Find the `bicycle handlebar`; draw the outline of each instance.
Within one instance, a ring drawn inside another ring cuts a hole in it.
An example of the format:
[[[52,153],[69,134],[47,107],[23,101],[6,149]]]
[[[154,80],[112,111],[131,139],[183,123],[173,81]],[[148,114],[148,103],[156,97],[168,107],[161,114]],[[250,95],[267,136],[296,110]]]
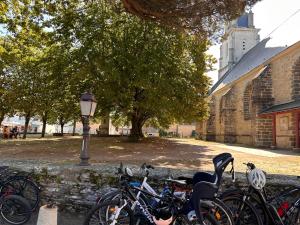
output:
[[[148,170],[151,169],[155,169],[152,165],[144,163],[143,163],[141,167],[141,169],[145,170],[148,169]]]

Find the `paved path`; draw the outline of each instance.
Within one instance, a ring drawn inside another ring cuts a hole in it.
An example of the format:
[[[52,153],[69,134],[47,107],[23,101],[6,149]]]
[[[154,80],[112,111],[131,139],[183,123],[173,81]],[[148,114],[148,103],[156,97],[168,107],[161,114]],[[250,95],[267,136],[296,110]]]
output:
[[[300,152],[291,151],[276,149],[278,150],[273,150],[256,148],[239,146],[226,144],[213,142],[207,145],[214,147],[226,149],[233,151],[242,152],[248,154],[256,155],[266,157],[278,157],[294,155],[295,156],[299,156],[300,154]]]
[[[79,213],[75,213],[71,214],[66,212],[60,212],[58,216],[58,224],[56,225],[83,225],[84,218],[84,214]],[[36,225],[37,223],[37,214],[36,214],[32,216],[31,220],[27,223],[24,225]],[[0,224],[3,225],[8,225],[8,224],[1,221]]]

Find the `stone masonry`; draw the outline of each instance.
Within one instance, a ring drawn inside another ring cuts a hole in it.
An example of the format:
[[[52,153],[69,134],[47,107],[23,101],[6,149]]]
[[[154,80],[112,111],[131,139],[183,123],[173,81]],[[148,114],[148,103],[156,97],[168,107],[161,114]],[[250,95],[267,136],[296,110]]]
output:
[[[216,124],[215,126],[216,120],[216,107],[215,103],[216,101],[214,97],[213,97],[210,102],[209,105],[209,113],[210,113],[209,117],[207,121],[206,133],[206,137],[205,139],[209,141],[215,141],[216,139]]]
[[[8,161],[1,163],[4,165],[13,166],[15,170],[20,170],[28,172],[33,172],[33,178],[42,186],[41,201],[41,205],[51,202],[57,204],[61,210],[73,211],[81,213],[87,211],[90,207],[96,203],[96,199],[104,193],[112,188],[117,186],[117,175],[115,174],[117,165],[105,164],[99,164],[83,168],[70,165],[59,165],[61,166],[45,164],[36,165],[32,162],[16,161],[11,162],[12,161]],[[171,175],[175,177],[180,176],[187,176],[191,177],[197,170],[182,170],[159,168],[157,168],[150,174],[149,183],[155,187],[163,185],[163,179],[167,178]],[[286,188],[288,186],[295,186],[300,185],[299,179],[294,176],[272,176],[268,175],[268,183],[276,192],[282,188]],[[247,185],[244,173],[237,173],[237,183],[232,183],[230,174],[225,173],[222,190],[225,190],[234,186],[243,186]],[[135,179],[141,180],[141,175],[138,171],[138,167],[133,165],[129,165],[133,170],[135,175],[140,176]]]
[[[260,76],[253,80],[253,92],[252,99],[253,105],[252,105],[255,114],[253,118],[255,120],[256,128],[255,145],[258,146],[270,147],[272,144],[272,117],[264,118],[257,117],[258,113],[268,108],[274,104],[274,99],[272,93],[272,76],[270,64],[266,69]]]
[[[292,74],[291,85],[292,99],[295,100],[300,100],[300,56],[299,58],[294,65],[292,69]]]
[[[224,137],[224,142],[227,143],[235,143],[236,141],[236,120],[235,116],[236,108],[236,98],[234,88],[233,86],[226,94],[222,96],[220,106],[220,121],[222,125]]]

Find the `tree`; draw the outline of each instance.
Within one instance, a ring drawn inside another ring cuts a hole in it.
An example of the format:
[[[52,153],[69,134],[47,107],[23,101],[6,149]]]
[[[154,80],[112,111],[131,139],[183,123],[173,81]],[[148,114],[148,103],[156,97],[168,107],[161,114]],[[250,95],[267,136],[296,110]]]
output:
[[[219,0],[215,1],[207,0],[196,0],[192,1],[188,0],[173,1],[157,0],[122,0],[124,7],[127,11],[144,19],[155,21],[161,24],[189,31],[205,37],[215,36],[224,22],[234,19],[242,14],[246,7],[250,7],[261,0]],[[120,1],[115,0],[116,3]]]
[[[9,75],[8,66],[11,60],[8,50],[8,44],[5,44],[6,42],[5,38],[1,37],[0,38],[0,126],[5,116],[8,114],[12,112],[11,101],[11,92],[9,84]]]
[[[54,107],[58,107],[63,100],[64,102],[64,97],[63,93],[65,92],[64,87],[67,87],[67,82],[68,76],[65,74],[68,63],[66,57],[66,52],[58,45],[54,43],[50,44],[48,42],[47,48],[43,52],[43,57],[39,60],[40,74],[38,81],[39,85],[37,91],[36,99],[37,109],[37,113],[41,119],[43,124],[41,137],[43,138],[45,136],[46,126],[49,120],[53,123],[57,123],[57,112],[62,108],[57,109]]]
[[[77,85],[77,90],[91,89],[96,96],[100,110],[99,114],[105,115],[110,112],[117,116],[125,118],[131,122],[132,128],[131,134],[133,139],[137,140],[143,136],[142,127],[148,121],[154,121],[161,126],[167,126],[174,121],[193,121],[201,118],[206,115],[206,105],[205,98],[207,94],[210,79],[204,74],[211,64],[211,58],[205,54],[209,43],[192,35],[177,32],[170,28],[164,28],[152,22],[141,20],[126,13],[118,13],[102,1],[96,1],[83,10],[67,10],[68,15],[60,14],[60,21],[72,19],[72,25],[66,22],[60,23],[60,36],[67,40],[72,40],[73,46],[73,63],[77,64],[71,78],[72,86]]]
[[[39,107],[48,105],[50,101],[47,87],[48,75],[48,71],[44,69],[41,65],[44,54],[47,49],[47,45],[49,41],[48,33],[44,29],[45,16],[42,9],[41,1],[13,1],[7,0],[0,3],[0,23],[3,24],[6,31],[6,38],[10,44],[10,48],[9,53],[13,59],[9,65],[9,87],[11,90],[12,99],[14,99],[13,104],[11,104],[17,114],[25,117],[25,129],[23,134],[23,138],[26,138],[27,131],[30,119],[33,116],[38,112]],[[45,128],[45,118],[48,116],[46,111],[40,114],[44,124],[43,131]]]

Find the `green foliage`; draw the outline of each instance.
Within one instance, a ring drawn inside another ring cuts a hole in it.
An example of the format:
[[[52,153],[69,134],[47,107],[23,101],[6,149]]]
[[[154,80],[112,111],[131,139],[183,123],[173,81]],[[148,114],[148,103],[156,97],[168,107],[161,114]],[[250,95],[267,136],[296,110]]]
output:
[[[136,135],[141,136],[141,127],[150,119],[165,127],[174,122],[190,122],[200,119],[206,115],[206,105],[205,98],[208,92],[209,80],[205,73],[210,67],[213,58],[204,54],[208,47],[208,41],[198,39],[194,36],[180,33],[172,29],[163,28],[152,22],[146,22],[125,13],[118,13],[102,1],[96,1],[80,12],[73,12],[72,16],[73,22],[77,26],[66,27],[62,25],[64,33],[60,34],[66,41],[66,34],[71,34],[78,44],[73,53],[79,68],[71,79],[80,80],[81,89],[90,87],[96,95],[101,113],[113,112],[115,116],[126,118],[133,126],[133,131]],[[66,19],[71,15],[67,14]]]
[[[10,44],[10,49],[5,48],[2,40],[0,50],[0,54],[6,55],[8,51],[12,61],[6,62],[0,61],[1,70],[5,75],[9,75],[9,92],[14,100],[11,105],[18,113],[31,116],[37,115],[53,123],[58,122],[62,125],[72,120],[77,120],[80,113],[78,103],[80,94],[87,90],[91,90],[96,96],[98,103],[96,116],[113,115],[114,123],[119,124],[132,124],[132,134],[136,139],[142,136],[141,127],[146,123],[159,127],[165,127],[175,122],[191,122],[203,118],[207,113],[206,97],[210,81],[205,74],[210,69],[214,59],[204,53],[210,45],[208,41],[186,33],[179,33],[176,29],[162,27],[156,23],[142,20],[123,11],[122,6],[118,3],[110,4],[103,0],[87,1],[85,5],[81,0],[66,1],[12,0],[6,0],[0,4],[0,22],[5,25],[7,32],[6,38]]]

